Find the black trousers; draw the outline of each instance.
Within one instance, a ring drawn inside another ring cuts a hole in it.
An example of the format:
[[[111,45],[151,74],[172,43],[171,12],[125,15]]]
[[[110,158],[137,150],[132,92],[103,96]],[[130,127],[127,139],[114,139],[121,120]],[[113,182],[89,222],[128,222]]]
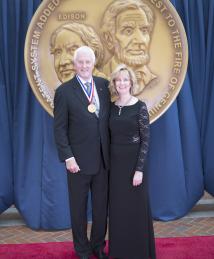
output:
[[[86,255],[91,255],[94,250],[103,249],[105,245],[105,238],[107,226],[108,186],[108,172],[104,168],[102,164],[98,173],[94,175],[84,175],[80,173],[67,173],[68,177],[68,187],[69,193],[70,205],[72,228],[74,247],[76,252],[79,256]],[[87,232],[87,205],[89,189],[91,192],[92,216],[92,227],[90,237],[88,241]]]

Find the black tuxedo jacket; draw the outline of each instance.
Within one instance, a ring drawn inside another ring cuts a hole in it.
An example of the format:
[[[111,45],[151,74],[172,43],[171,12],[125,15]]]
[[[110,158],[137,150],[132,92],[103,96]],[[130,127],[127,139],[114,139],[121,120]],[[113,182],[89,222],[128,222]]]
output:
[[[60,161],[64,161],[68,158],[74,156],[80,168],[80,173],[90,175],[98,173],[100,165],[101,159],[103,160],[105,168],[108,169],[109,165],[109,136],[108,125],[110,101],[108,86],[109,82],[102,78],[93,76],[96,88],[99,98],[100,105],[99,118],[97,117],[95,113],[90,113],[87,108],[89,103],[76,77],[58,87],[55,94],[54,103],[54,133]]]

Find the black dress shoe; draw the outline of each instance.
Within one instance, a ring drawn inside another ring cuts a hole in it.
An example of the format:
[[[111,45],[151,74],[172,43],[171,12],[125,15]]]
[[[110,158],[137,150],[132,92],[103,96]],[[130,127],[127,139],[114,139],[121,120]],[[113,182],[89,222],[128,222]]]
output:
[[[99,259],[108,259],[109,258],[105,253],[104,251],[100,250],[96,251],[94,251],[94,255]]]

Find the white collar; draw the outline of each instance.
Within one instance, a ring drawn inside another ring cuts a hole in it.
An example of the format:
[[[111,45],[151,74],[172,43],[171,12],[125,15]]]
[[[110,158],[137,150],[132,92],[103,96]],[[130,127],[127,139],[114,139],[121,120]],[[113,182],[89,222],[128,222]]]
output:
[[[85,80],[77,74],[78,77],[83,84],[83,86],[86,82],[90,82],[91,84],[92,80],[92,77],[89,78],[91,79]]]

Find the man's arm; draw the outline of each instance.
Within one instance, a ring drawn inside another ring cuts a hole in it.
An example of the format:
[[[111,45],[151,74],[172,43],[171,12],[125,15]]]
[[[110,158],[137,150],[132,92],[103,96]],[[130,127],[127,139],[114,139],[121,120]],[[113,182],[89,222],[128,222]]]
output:
[[[55,140],[57,147],[59,157],[60,161],[64,161],[69,158],[74,156],[73,155],[71,148],[69,144],[68,135],[68,109],[66,97],[63,93],[62,89],[60,86],[56,91],[54,99],[54,132]]]

